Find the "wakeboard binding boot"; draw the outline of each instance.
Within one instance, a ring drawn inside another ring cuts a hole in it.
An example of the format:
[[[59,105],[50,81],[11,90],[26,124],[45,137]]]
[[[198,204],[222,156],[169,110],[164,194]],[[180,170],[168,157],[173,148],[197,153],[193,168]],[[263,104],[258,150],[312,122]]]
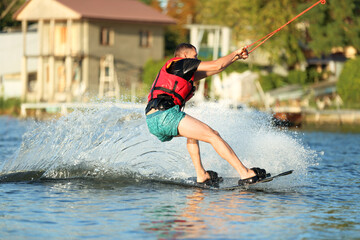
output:
[[[223,180],[223,178],[218,176],[218,173],[214,171],[208,170],[210,171],[205,171],[210,175],[210,179],[208,179],[205,181],[197,184],[205,185],[206,186],[218,188],[219,186],[219,182],[220,184]]]
[[[241,179],[238,181],[238,185],[246,185],[253,184],[266,178],[272,176],[269,174],[267,174],[265,169],[257,168],[251,168],[251,170],[253,170],[256,175],[252,177],[245,179]]]

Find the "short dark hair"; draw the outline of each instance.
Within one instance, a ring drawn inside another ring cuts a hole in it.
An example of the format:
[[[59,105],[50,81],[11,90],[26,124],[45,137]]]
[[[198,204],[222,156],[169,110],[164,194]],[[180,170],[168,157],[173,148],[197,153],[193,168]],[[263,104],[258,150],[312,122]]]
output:
[[[196,50],[196,49],[192,44],[186,43],[180,43],[176,48],[174,54],[175,57],[179,57],[180,53],[186,50],[192,49]]]

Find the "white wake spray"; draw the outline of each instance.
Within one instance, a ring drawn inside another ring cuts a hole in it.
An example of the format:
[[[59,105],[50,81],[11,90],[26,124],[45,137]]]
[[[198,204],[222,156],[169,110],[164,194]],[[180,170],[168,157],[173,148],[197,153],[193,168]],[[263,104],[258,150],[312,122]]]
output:
[[[37,123],[33,128],[24,134],[22,145],[13,157],[4,163],[0,170],[1,174],[17,172],[36,171],[44,172],[42,177],[53,178],[100,177],[117,177],[130,176],[136,178],[185,179],[195,175],[191,160],[186,149],[186,138],[174,138],[171,142],[162,143],[149,133],[145,121],[144,110],[140,108],[128,110],[117,107],[110,103],[101,108],[82,110],[77,110],[66,116],[54,121]],[[270,116],[253,110],[233,110],[218,104],[207,104],[191,108],[186,108],[185,112],[203,121],[219,132],[224,139],[229,143],[246,166],[264,168],[269,172],[276,173],[293,169],[300,180],[306,174],[307,168],[316,162],[317,154],[302,143],[296,132],[285,131],[272,127]],[[206,169],[213,170],[226,177],[238,177],[237,173],[225,160],[221,159],[208,143],[200,143],[203,162]]]

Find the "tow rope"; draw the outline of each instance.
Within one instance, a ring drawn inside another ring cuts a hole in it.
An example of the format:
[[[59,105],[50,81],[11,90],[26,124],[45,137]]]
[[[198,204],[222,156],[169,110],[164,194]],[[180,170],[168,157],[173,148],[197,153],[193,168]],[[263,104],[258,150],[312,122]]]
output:
[[[248,54],[249,54],[257,48],[264,43],[271,37],[281,30],[286,26],[304,14],[316,6],[321,3],[321,4],[325,4],[326,2],[326,0],[320,0],[314,4],[296,16],[285,24],[279,28],[272,32],[260,39],[250,45],[246,46],[245,49],[247,49],[257,43],[259,42],[261,42],[249,51],[248,50]]]

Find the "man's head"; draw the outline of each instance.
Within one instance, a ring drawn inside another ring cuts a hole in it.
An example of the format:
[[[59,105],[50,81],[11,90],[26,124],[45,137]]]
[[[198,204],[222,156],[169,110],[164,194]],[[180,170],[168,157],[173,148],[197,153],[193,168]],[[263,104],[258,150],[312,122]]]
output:
[[[176,48],[174,54],[175,57],[190,58],[197,58],[197,53],[196,48],[192,45],[188,43],[180,43]]]

